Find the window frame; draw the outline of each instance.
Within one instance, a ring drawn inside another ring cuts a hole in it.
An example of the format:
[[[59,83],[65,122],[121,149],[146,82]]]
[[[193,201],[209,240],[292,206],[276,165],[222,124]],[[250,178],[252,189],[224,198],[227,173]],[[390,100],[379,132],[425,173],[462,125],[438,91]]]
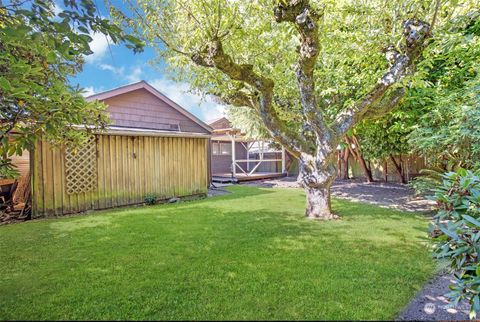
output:
[[[214,141],[213,143],[212,141],[212,155],[217,156],[231,156],[231,143],[218,141]]]

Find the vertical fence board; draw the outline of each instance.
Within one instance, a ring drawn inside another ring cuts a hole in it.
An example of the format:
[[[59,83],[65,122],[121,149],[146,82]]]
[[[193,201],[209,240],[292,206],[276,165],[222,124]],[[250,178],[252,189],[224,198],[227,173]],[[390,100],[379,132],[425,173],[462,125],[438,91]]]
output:
[[[46,210],[47,215],[54,215],[53,195],[54,191],[53,190],[54,183],[52,181],[53,174],[52,173],[53,162],[51,154],[51,146],[43,150],[43,155],[45,163],[44,164],[44,181],[46,184],[44,192],[45,212]]]
[[[160,178],[161,190],[161,194],[163,198],[167,198],[168,197],[166,180],[167,178],[166,174],[165,153],[166,146],[165,139],[165,138],[160,137],[162,138],[158,138],[159,140],[159,150],[160,170]]]
[[[47,142],[38,141],[32,154],[31,163],[34,216],[49,215],[58,215],[79,212],[91,209],[101,209],[143,202],[144,196],[148,193],[154,194],[159,198],[163,199],[207,192],[207,139],[172,137],[139,137],[103,135],[97,135],[97,184],[95,190],[83,193],[71,194],[66,194],[65,163],[65,148],[52,148]]]
[[[131,137],[127,137],[127,151],[126,155],[127,167],[126,171],[125,171],[127,175],[126,185],[128,190],[127,197],[128,201],[128,205],[133,203],[132,193],[131,192],[134,187],[133,182],[134,171],[133,160],[133,138]]]
[[[209,180],[208,175],[208,158],[209,156],[207,155],[208,151],[208,141],[205,139],[203,139],[203,149],[201,153],[203,161],[202,164],[200,171],[204,172],[203,173],[202,192],[207,194],[208,190],[208,184]]]
[[[44,213],[44,192],[43,169],[43,156],[42,158],[43,142],[39,140],[34,149],[34,156],[31,161],[32,175],[33,181],[32,188],[32,197],[33,209],[34,215]]]
[[[103,135],[99,135],[98,137],[97,135],[97,178],[98,176],[97,183],[97,204],[99,209],[105,208],[105,202],[104,179],[105,181],[104,169],[103,162],[104,164],[103,142]]]
[[[61,171],[62,169],[62,152],[58,147],[52,149],[53,165],[53,173],[54,195],[54,211],[55,215],[61,215],[63,212],[63,201],[62,197],[63,191],[62,180],[63,182],[63,176]]]
[[[156,192],[157,196],[157,197],[161,198],[160,172],[159,153],[159,139],[158,137],[154,137],[152,141],[153,141],[153,162],[152,162],[154,169],[154,179],[153,186]]]
[[[179,151],[179,155],[177,163],[177,167],[179,168],[178,175],[177,173],[178,176],[180,191],[179,195],[183,196],[185,193],[185,183],[184,181],[186,168],[184,166],[185,161],[186,163],[185,146],[185,138],[181,138],[180,140]]]

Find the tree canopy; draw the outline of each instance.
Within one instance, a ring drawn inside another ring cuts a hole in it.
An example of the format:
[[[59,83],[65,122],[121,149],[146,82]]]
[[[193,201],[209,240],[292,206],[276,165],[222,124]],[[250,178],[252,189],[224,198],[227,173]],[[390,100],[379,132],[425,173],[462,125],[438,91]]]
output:
[[[215,37],[221,38],[222,48],[236,64],[252,66],[254,71],[275,81],[273,107],[281,120],[296,131],[303,131],[302,105],[295,70],[298,58],[299,35],[293,25],[276,23],[271,0],[245,1],[147,1],[131,1],[131,10],[141,18],[130,21],[130,26],[137,29],[138,34],[155,46],[160,57],[166,60],[170,68],[174,69],[176,78],[189,82],[194,89],[223,98],[227,103],[241,92],[254,96],[256,89],[230,77],[218,69],[205,68],[190,58],[203,52],[208,41]],[[388,45],[401,46],[403,39],[403,21],[413,17],[427,21],[432,20],[436,1],[310,1],[311,10],[320,14],[319,43],[320,58],[316,61],[314,72],[317,102],[327,121],[333,123],[339,111],[347,109],[364,97],[384,74],[389,65],[384,55]],[[439,20],[444,20],[449,13],[446,9],[441,11]]]
[[[413,92],[413,103],[420,105],[424,112],[410,134],[409,140],[415,151],[430,159],[432,163],[440,164],[448,162],[455,162],[459,167],[473,168],[480,160],[480,28],[480,10],[476,10],[451,20],[445,28],[439,31],[439,35],[425,53],[426,58],[420,67],[423,77],[427,83]]]
[[[396,106],[405,93],[405,87],[434,31],[434,26],[441,26],[453,17],[470,10],[474,2],[410,0],[400,1],[360,1],[354,0],[334,1],[282,0],[231,1],[223,0],[199,1],[153,1],[129,1],[133,19],[119,12],[115,15],[152,45],[156,45],[159,54],[176,72],[177,78],[189,82],[194,89],[206,94],[213,94],[229,105],[251,108],[261,120],[271,137],[284,146],[301,161],[299,180],[307,191],[307,214],[312,217],[333,218],[330,208],[329,189],[334,177],[336,148],[345,134],[361,121],[373,115],[378,116],[386,113]]]
[[[361,139],[364,154],[367,159],[381,159],[390,154],[416,153],[428,159],[431,166],[442,168],[452,168],[459,167],[474,168],[480,159],[480,113],[480,59],[480,11],[475,10],[450,20],[437,30],[431,42],[424,52],[422,61],[417,67],[417,75],[408,86],[406,95],[395,110],[383,118],[363,121],[357,128],[357,132]]]
[[[70,78],[80,71],[86,55],[92,54],[89,44],[93,39],[89,36],[95,33],[102,33],[114,42],[125,42],[127,46],[137,51],[141,49],[143,45],[137,38],[126,34],[116,25],[99,15],[92,0],[75,1],[64,0],[64,10],[59,9],[53,0],[33,0],[0,2],[0,153],[2,160],[0,171],[11,174],[8,157],[15,153],[21,154],[23,150],[31,148],[34,142],[40,137],[53,143],[72,142],[79,142],[85,137],[86,131],[78,131],[79,125],[91,125],[92,129],[103,127],[108,121],[104,111],[106,106],[95,102],[86,102],[82,95],[82,89],[70,85]]]

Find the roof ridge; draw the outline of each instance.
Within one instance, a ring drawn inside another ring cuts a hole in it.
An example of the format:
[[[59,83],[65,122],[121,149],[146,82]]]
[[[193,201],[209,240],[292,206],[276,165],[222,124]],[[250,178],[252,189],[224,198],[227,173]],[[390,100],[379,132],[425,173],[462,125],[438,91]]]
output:
[[[86,97],[87,100],[103,100],[143,88],[161,100],[168,104],[168,105],[199,125],[206,130],[210,132],[213,130],[209,125],[180,105],[174,101],[157,89],[144,80],[142,80],[137,82],[125,85],[120,86],[109,90]]]

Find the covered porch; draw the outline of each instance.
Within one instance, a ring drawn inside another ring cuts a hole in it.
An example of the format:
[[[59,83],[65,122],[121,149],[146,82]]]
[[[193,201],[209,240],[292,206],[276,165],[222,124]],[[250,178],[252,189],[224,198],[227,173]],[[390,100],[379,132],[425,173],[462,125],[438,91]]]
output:
[[[229,129],[218,129],[214,130],[212,138],[212,181],[220,183],[249,181],[282,177],[287,175],[286,167],[288,157],[284,148],[276,149],[271,146],[271,142],[256,139],[248,138],[237,129],[227,128]]]
[[[270,179],[284,177],[288,174],[284,173],[276,172],[272,173],[268,172],[256,172],[256,173],[249,175],[242,173],[237,173],[234,178],[230,173],[225,173],[215,174],[212,178],[212,182],[223,183],[228,183],[232,182],[236,183],[241,182],[257,180]]]

